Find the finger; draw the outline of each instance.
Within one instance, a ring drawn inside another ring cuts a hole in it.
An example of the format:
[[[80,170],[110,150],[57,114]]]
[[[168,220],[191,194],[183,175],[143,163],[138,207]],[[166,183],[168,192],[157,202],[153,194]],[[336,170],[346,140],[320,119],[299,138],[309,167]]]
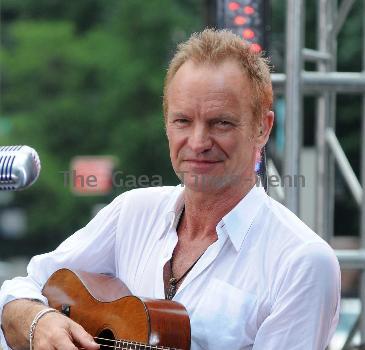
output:
[[[70,333],[72,337],[72,338],[79,346],[84,348],[88,350],[95,350],[100,348],[99,344],[96,343],[91,335],[85,331],[83,327],[76,323],[72,323],[71,325],[70,323]]]
[[[75,350],[75,345],[74,345],[68,330],[68,325],[66,324],[70,321],[66,317],[59,315],[55,313],[51,313],[46,315],[40,319],[36,328],[33,339],[34,349],[41,350],[55,350],[59,349],[68,350]]]
[[[43,338],[39,340],[39,346],[35,347],[34,348],[38,350],[48,350],[52,349],[57,350],[77,350],[79,349],[75,346],[67,328],[58,328],[53,331],[51,335],[47,338]]]

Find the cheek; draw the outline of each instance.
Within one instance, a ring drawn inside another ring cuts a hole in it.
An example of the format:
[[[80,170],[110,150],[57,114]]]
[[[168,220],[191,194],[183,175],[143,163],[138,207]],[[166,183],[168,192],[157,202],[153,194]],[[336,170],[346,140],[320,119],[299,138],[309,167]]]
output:
[[[177,158],[180,150],[183,146],[184,142],[184,139],[181,134],[180,136],[179,134],[172,131],[171,131],[167,133],[171,159],[172,158]]]
[[[245,136],[236,138],[232,138],[225,141],[221,143],[221,147],[228,156],[232,159],[234,159],[241,163],[242,161],[246,160],[246,161],[250,159],[255,158],[256,152],[256,148],[254,143],[246,134]]]
[[[251,143],[248,138],[247,135],[243,135],[238,133],[234,134],[227,134],[222,137],[216,138],[217,142],[221,147],[223,149],[228,151],[226,152],[237,154],[241,154],[250,148],[251,148]]]

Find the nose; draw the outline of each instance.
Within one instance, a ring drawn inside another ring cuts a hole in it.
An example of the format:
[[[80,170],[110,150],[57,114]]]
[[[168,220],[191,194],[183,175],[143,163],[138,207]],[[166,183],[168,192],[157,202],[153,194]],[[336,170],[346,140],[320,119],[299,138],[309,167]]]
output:
[[[192,151],[196,154],[202,153],[207,151],[211,149],[213,144],[210,133],[207,127],[203,125],[195,125],[195,126],[192,130],[190,135],[189,136],[188,144]]]

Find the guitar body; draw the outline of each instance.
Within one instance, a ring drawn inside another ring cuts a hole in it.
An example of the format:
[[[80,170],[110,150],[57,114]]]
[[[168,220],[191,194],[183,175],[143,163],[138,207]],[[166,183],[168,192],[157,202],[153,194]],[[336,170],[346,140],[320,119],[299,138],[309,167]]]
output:
[[[62,269],[55,272],[49,279],[43,289],[42,294],[47,297],[50,306],[62,312],[84,327],[86,331],[94,337],[105,339],[96,339],[101,345],[101,349],[108,349],[112,348],[119,349],[179,349],[186,350],[190,349],[190,324],[189,317],[183,305],[172,301],[140,298],[132,295],[123,282],[116,278],[105,275]]]

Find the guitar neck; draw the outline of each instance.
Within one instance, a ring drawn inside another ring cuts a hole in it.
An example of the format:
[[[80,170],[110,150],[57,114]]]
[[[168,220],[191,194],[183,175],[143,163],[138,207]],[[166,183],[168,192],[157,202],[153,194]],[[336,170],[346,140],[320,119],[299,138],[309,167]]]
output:
[[[137,342],[122,340],[113,340],[111,341],[115,344],[113,345],[114,346],[101,344],[100,350],[106,349],[105,350],[112,348],[116,350],[180,350],[180,349],[168,347],[158,346],[151,345]]]

